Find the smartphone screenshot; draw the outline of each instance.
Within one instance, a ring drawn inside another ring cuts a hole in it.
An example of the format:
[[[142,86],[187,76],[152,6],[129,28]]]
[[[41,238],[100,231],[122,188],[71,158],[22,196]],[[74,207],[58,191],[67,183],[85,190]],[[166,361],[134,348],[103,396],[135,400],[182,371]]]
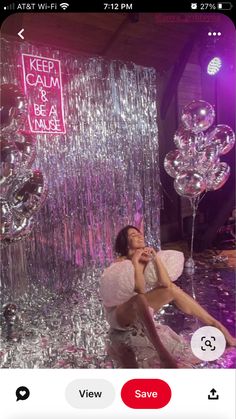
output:
[[[235,30],[233,2],[157,4],[138,0],[110,2],[28,2],[3,0],[1,4],[1,125],[0,198],[1,202],[0,365],[1,419],[139,419],[235,419],[236,332],[235,327],[236,208],[235,196]]]

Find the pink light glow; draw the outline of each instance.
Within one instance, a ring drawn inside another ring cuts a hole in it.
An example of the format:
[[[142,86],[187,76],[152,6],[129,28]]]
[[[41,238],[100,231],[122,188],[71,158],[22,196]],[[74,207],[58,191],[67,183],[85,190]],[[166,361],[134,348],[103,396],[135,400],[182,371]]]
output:
[[[65,133],[64,110],[63,104],[62,87],[60,61],[54,59],[26,54],[22,54],[23,73],[24,87],[24,91],[28,99],[28,119],[30,131],[34,133],[46,133],[50,134]]]

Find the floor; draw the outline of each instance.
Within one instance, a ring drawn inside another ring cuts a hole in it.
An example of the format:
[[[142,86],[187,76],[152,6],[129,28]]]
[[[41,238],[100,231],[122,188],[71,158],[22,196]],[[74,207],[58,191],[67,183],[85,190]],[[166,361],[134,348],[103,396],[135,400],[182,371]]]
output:
[[[43,287],[32,286],[17,302],[17,312],[10,317],[3,316],[0,355],[0,367],[5,368],[112,368],[121,367],[107,351],[107,342],[109,342],[109,328],[104,318],[102,306],[98,294],[98,282],[101,271],[99,268],[79,272],[70,289],[65,290],[56,294]],[[235,335],[235,271],[236,251],[232,250],[226,251],[209,250],[194,256],[196,267],[194,274],[185,273],[177,280],[178,285],[191,295],[215,317],[219,320]],[[194,331],[201,326],[197,321],[183,314],[172,305],[166,305],[155,317],[157,323],[168,325],[177,333],[189,339]],[[236,349],[227,351],[218,361],[199,364],[196,368],[234,368],[236,364]],[[181,249],[187,251],[184,243],[172,243],[164,248]],[[3,304],[9,302],[12,298],[5,292],[2,297]],[[139,366],[140,368],[144,365],[141,359]],[[145,367],[154,368],[154,364]]]

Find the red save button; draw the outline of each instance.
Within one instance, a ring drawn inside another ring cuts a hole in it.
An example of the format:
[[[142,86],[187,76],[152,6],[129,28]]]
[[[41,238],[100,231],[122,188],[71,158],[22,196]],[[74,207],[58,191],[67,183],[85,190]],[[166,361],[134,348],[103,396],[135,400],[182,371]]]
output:
[[[122,400],[128,407],[136,409],[158,409],[162,408],[168,404],[171,398],[171,390],[169,386],[165,381],[158,379],[133,379],[126,382],[122,388],[121,392],[121,396]]]

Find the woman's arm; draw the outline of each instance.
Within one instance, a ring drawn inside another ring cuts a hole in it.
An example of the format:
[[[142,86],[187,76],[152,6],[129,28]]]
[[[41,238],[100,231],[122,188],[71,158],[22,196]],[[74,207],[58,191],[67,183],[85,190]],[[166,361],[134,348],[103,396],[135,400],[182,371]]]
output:
[[[151,253],[153,258],[153,262],[157,276],[157,277],[159,281],[163,287],[167,288],[171,286],[172,282],[167,271],[167,270],[157,252],[152,248],[151,249]]]
[[[145,293],[145,281],[143,272],[143,268],[142,265],[138,264],[134,264],[135,278],[135,287],[134,291],[138,293]]]
[[[145,280],[143,270],[143,266],[140,262],[140,259],[143,252],[143,249],[138,249],[134,254],[131,260],[134,267],[135,282],[135,286],[134,291],[140,294],[141,293],[145,293]]]

